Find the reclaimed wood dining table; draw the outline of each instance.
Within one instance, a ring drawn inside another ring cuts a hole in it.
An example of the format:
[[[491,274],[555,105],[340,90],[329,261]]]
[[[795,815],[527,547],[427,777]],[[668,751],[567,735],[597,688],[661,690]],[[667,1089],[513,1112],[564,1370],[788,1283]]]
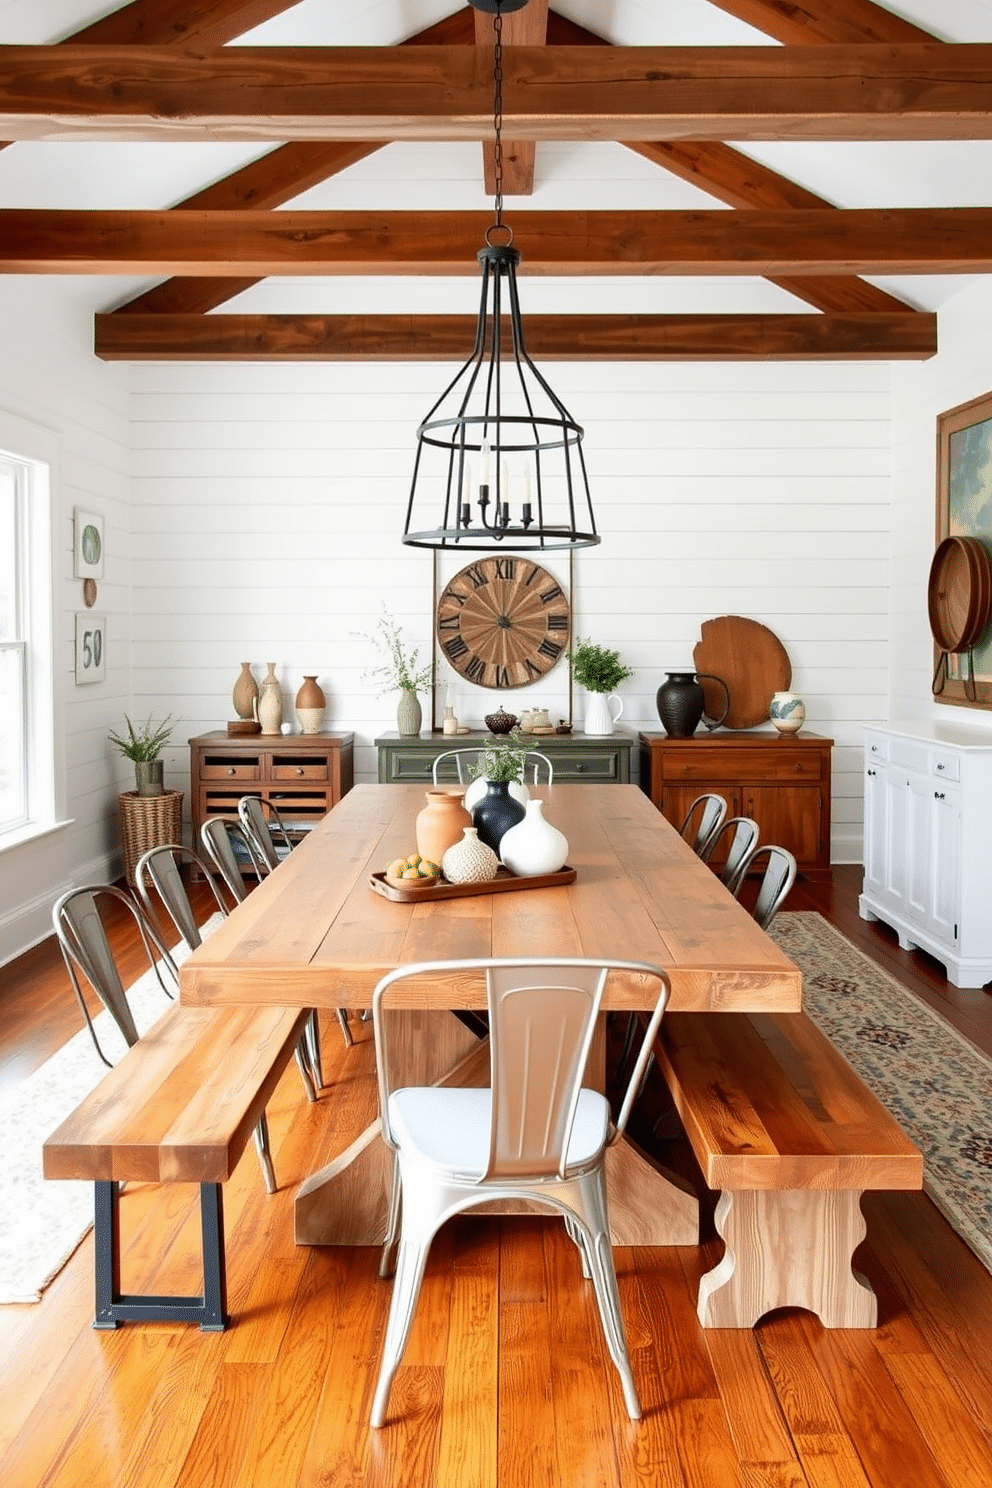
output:
[[[368,1008],[376,982],[391,969],[411,962],[528,955],[646,960],[665,968],[671,983],[670,1011],[799,1011],[802,975],[635,785],[572,784],[532,788],[545,802],[545,814],[568,837],[572,883],[463,897],[391,903],[370,888],[370,876],[415,847],[415,817],[424,803],[423,786],[360,785],[351,790],[180,968],[180,996],[183,1003]],[[487,1047],[453,1011],[485,1008],[482,980],[462,973],[406,981],[390,1015],[398,1020],[395,1083],[484,1082],[488,1076]],[[296,1240],[305,1244],[377,1244],[384,1238],[391,1160],[375,1120],[336,1159],[306,1180],[296,1195]],[[698,1205],[690,1189],[624,1138],[608,1152],[608,1185],[613,1239],[618,1244],[694,1244],[698,1237]],[[616,977],[609,982],[603,1009],[638,1012],[650,1005],[644,979]],[[605,1038],[599,1038],[592,1078],[604,1078]]]

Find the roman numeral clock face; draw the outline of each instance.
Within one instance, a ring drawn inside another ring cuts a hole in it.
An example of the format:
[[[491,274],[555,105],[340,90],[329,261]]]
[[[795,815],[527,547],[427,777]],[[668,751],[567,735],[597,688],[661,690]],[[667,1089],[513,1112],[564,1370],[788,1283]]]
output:
[[[567,650],[570,624],[568,598],[554,576],[525,557],[502,556],[483,558],[460,571],[448,584],[438,600],[436,623],[438,645],[451,666],[469,681],[487,688],[510,688],[533,682],[547,673]]]

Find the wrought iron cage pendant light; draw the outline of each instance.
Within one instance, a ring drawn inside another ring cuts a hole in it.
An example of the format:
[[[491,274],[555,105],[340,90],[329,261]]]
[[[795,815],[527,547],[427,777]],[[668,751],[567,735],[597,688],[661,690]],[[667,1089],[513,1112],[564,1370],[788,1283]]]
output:
[[[527,0],[469,0],[475,8],[494,15],[495,220],[478,255],[482,275],[481,296],[473,352],[418,427],[418,444],[402,542],[413,546],[461,551],[550,551],[599,544],[581,445],[584,433],[526,352],[515,272],[521,256],[512,245],[513,233],[502,221],[502,14],[522,8]],[[422,512],[441,517],[430,526]]]

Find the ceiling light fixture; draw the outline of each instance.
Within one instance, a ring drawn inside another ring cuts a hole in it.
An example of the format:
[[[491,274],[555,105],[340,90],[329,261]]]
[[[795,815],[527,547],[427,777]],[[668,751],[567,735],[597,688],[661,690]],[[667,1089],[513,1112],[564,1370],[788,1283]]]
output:
[[[512,245],[514,232],[503,222],[502,91],[502,15],[522,8],[528,0],[469,0],[473,7],[494,17],[495,220],[486,233],[486,245],[477,253],[482,272],[481,298],[473,353],[418,427],[418,446],[402,542],[416,547],[491,552],[503,549],[548,551],[599,544],[581,445],[584,433],[526,353],[515,271],[521,255]],[[437,526],[423,527],[420,513],[427,506],[442,516]]]

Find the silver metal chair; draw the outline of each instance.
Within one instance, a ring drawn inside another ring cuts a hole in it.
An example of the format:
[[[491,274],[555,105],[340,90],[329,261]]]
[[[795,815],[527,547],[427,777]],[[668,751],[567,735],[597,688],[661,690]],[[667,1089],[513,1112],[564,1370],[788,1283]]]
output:
[[[236,902],[243,902],[247,897],[249,889],[243,876],[243,864],[250,867],[257,882],[269,871],[259,861],[251,839],[239,823],[228,818],[216,817],[207,819],[201,826],[201,840],[208,857],[217,870]],[[315,1078],[322,1084],[318,1016],[316,1010],[312,1010],[308,1021],[307,1036]],[[345,1044],[351,1047],[353,1040],[346,1008],[337,1008],[336,1013]]]
[[[249,890],[244,878],[244,868],[248,868],[258,882],[265,872],[256,861],[250,840],[239,823],[228,818],[212,817],[202,823],[200,835],[204,851],[235,901],[239,903],[246,900]]]
[[[246,795],[239,800],[238,807],[239,818],[244,831],[248,838],[256,860],[261,863],[264,873],[273,871],[294,846],[291,836],[276,807],[258,796]]]
[[[772,845],[756,846],[748,857],[745,870],[747,874],[764,859],[764,870],[752,916],[763,930],[768,928],[791,889],[797,876],[797,864],[794,855],[786,849]],[[738,890],[744,881],[744,873],[739,879]]]
[[[383,1139],[396,1155],[388,1225],[379,1275],[388,1275],[396,1255],[396,1275],[370,1423],[375,1428],[384,1423],[391,1383],[406,1344],[431,1242],[443,1222],[464,1210],[494,1200],[527,1199],[561,1215],[580,1252],[583,1274],[591,1277],[607,1346],[620,1376],[629,1416],[639,1418],[641,1410],[628,1356],[614,1268],[607,1211],[604,1151],[623,1131],[670,993],[666,973],[649,963],[546,958],[411,963],[383,977],[372,996]],[[453,973],[485,977],[490,1025],[491,1088],[391,1088],[388,992],[406,978]],[[605,1096],[582,1083],[607,979],[614,972],[637,975],[651,984],[654,1009],[615,1125]]]
[[[109,1068],[112,1064],[101,1047],[83,995],[78,973],[82,973],[117,1026],[128,1047],[133,1047],[140,1039],[108,938],[100,909],[101,903],[112,901],[124,907],[133,918],[150,965],[154,969],[165,994],[171,1000],[174,995],[163,981],[161,967],[178,987],[178,968],[155,927],[130,895],[112,885],[81,886],[61,896],[53,907],[53,923],[68,974],[98,1055]],[[267,1122],[264,1113],[255,1127],[254,1140],[266,1188],[271,1194],[277,1191],[277,1185],[271,1154]]]
[[[727,815],[728,805],[725,799],[717,794],[707,793],[696,797],[689,807],[680,829],[680,834],[698,855],[702,855],[709,839],[722,825]]]
[[[165,845],[150,849],[140,856],[135,866],[135,880],[138,893],[148,918],[155,920],[155,910],[152,894],[153,889],[185,945],[192,951],[202,944],[201,932],[180,874],[180,863],[184,861],[192,865],[206,878],[220,912],[226,916],[228,912],[207,864],[190,849],[173,845]],[[296,1048],[296,1060],[308,1100],[313,1103],[323,1082],[319,1051],[319,1036],[316,1045],[311,1033],[311,1025],[316,1022],[316,1012],[312,1009],[306,1029]]]
[[[727,852],[723,862],[714,867],[714,871],[730,892],[735,894],[748,870],[748,856],[758,844],[759,826],[753,819],[746,817],[730,817],[708,838],[699,856],[712,867],[712,859],[722,844],[727,843]]]
[[[470,771],[477,762],[481,751],[477,749],[452,749],[439,754],[434,760],[432,778],[435,785],[455,780],[462,785],[469,785],[474,777]],[[526,756],[524,769],[525,783],[542,784],[553,784],[553,764],[549,757],[539,751],[529,751]]]

